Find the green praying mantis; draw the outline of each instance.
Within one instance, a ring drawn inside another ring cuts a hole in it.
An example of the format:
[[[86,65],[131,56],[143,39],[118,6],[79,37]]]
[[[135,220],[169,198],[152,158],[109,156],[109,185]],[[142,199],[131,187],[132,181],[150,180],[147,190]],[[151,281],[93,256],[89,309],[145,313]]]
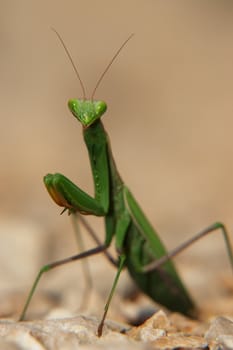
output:
[[[72,114],[82,125],[84,141],[86,145],[91,165],[95,193],[94,198],[77,186],[61,173],[49,174],[44,177],[44,183],[51,197],[57,205],[61,206],[71,214],[92,215],[105,218],[105,242],[100,245],[98,239],[94,238],[98,244],[95,248],[56,262],[43,266],[40,270],[31,289],[25,305],[19,320],[24,320],[30,302],[41,276],[46,272],[58,266],[104,252],[110,261],[116,265],[117,271],[112,287],[107,300],[102,318],[97,331],[98,337],[102,335],[105,318],[121,272],[126,267],[139,288],[154,300],[171,310],[180,312],[185,315],[193,317],[197,311],[193,301],[182,282],[171,259],[200,238],[216,230],[220,229],[224,237],[230,261],[233,269],[233,253],[227,232],[223,224],[217,222],[206,228],[174,250],[167,252],[157,233],[151,225],[129,189],[123,181],[117,169],[111,150],[109,138],[100,119],[106,111],[107,107],[106,102],[94,100],[94,95],[105,74],[119,53],[133,35],[127,39],[113,57],[97,83],[90,100],[86,99],[84,86],[71,57],[60,35],[54,30],[62,44],[71,62],[82,87],[83,99],[73,99],[68,102],[68,106]],[[108,255],[107,250],[114,238],[118,258],[116,262]]]

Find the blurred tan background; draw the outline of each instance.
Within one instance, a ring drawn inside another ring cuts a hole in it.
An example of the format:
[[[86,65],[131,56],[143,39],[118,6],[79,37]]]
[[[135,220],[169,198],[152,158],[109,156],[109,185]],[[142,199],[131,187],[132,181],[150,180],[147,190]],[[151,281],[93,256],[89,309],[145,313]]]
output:
[[[107,101],[108,111],[103,120],[110,137],[113,151],[120,173],[169,247],[173,247],[196,232],[217,220],[223,220],[233,238],[233,7],[231,1],[178,1],[84,0],[52,1],[13,0],[0,2],[0,85],[1,117],[0,140],[0,234],[0,267],[2,290],[10,290],[13,286],[26,289],[41,264],[76,253],[76,247],[69,220],[66,215],[59,216],[60,210],[49,198],[41,180],[47,172],[61,172],[92,194],[93,189],[91,174],[80,126],[67,110],[67,99],[81,96],[81,89],[64,51],[50,27],[54,27],[62,36],[76,63],[89,95],[100,75],[115,52],[131,32],[136,34],[114,63],[98,90],[95,97]],[[220,234],[205,239],[182,256],[182,264],[188,283],[203,275],[205,283],[205,267],[218,285],[220,279],[215,270],[225,271],[229,266]],[[52,274],[40,284],[61,290],[61,284],[52,283]],[[62,273],[71,272],[70,289],[74,280],[79,280],[79,274],[74,274],[74,265]],[[186,270],[186,259],[192,263],[193,274]],[[95,222],[97,231],[101,230],[99,220]],[[92,261],[99,262],[98,256]],[[110,277],[114,274],[110,267]]]

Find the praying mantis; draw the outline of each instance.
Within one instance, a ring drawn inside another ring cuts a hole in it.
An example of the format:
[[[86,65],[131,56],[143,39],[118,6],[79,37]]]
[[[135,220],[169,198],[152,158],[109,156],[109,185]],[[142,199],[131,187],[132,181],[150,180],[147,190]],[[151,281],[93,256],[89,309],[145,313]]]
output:
[[[105,74],[126,43],[131,39],[132,35],[127,39],[113,57],[98,81],[90,99],[86,99],[86,95],[83,83],[68,51],[60,35],[54,30],[62,44],[72,64],[81,86],[83,93],[83,99],[73,99],[68,102],[68,106],[72,114],[82,126],[84,141],[86,145],[90,162],[94,184],[94,198],[77,186],[62,174],[47,174],[44,178],[44,183],[50,196],[56,204],[64,208],[69,214],[90,215],[103,217],[105,222],[105,241],[94,248],[62,260],[43,266],[40,270],[31,289],[20,317],[21,321],[25,319],[25,315],[34,292],[42,275],[46,272],[58,266],[104,252],[107,256],[116,266],[117,270],[112,287],[107,300],[102,318],[98,327],[97,334],[101,336],[108,309],[123,268],[127,268],[130,274],[140,289],[154,300],[171,310],[180,312],[185,315],[193,317],[196,312],[195,304],[182,282],[171,259],[200,238],[216,230],[220,229],[223,234],[232,268],[233,268],[233,252],[225,226],[220,222],[214,223],[172,251],[167,252],[157,233],[151,225],[133,195],[123,181],[117,169],[112,152],[109,139],[101,120],[107,108],[106,102],[94,100],[94,95]],[[118,259],[116,262],[107,254],[107,250],[112,243],[114,238]]]

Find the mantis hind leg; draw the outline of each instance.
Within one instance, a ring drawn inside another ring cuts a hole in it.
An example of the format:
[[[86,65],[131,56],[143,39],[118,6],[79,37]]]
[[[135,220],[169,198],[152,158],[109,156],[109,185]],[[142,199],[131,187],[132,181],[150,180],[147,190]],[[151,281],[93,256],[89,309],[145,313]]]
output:
[[[230,263],[233,271],[233,250],[230,241],[228,233],[224,225],[220,222],[216,222],[198,233],[190,239],[184,242],[184,243],[167,253],[165,255],[158,259],[143,267],[142,270],[144,272],[149,272],[154,270],[158,268],[166,262],[172,258],[179,254],[194,243],[205,236],[218,230],[222,232],[226,247]]]

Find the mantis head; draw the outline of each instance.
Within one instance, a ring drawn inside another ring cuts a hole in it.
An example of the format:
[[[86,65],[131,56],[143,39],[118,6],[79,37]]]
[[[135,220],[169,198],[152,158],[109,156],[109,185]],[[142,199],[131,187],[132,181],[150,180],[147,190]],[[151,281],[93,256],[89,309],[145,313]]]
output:
[[[60,41],[70,61],[81,86],[83,94],[83,99],[72,99],[68,101],[68,106],[71,112],[81,123],[84,128],[88,128],[90,126],[96,121],[106,112],[107,106],[104,101],[94,101],[94,96],[97,89],[99,85],[102,81],[106,73],[109,69],[113,62],[119,54],[120,52],[130,39],[132,38],[133,34],[130,35],[123,43],[114,55],[105,69],[98,80],[92,93],[90,101],[86,99],[86,95],[85,88],[78,71],[75,65],[70,53],[67,48],[63,40],[60,35],[56,30],[52,28],[55,33]]]
[[[68,106],[71,112],[81,123],[84,128],[86,128],[90,126],[104,114],[107,108],[107,104],[103,101],[81,100],[77,99],[73,99],[68,101]]]

